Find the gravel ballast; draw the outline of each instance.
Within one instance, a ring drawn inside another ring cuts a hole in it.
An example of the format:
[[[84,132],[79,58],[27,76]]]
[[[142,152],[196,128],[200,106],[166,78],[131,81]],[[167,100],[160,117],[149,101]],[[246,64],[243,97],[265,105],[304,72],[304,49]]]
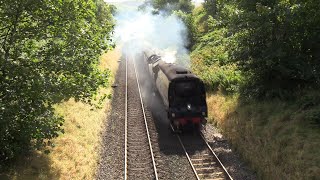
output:
[[[158,93],[154,89],[148,73],[142,64],[143,60],[140,56],[136,56],[137,64],[142,90],[143,100],[145,105],[147,121],[152,143],[159,179],[196,179],[183,150],[178,141],[177,137],[173,134],[169,128],[169,121],[166,117],[166,111]],[[97,179],[123,179],[124,175],[124,126],[125,70],[125,59],[122,59],[120,63],[116,78],[117,87],[115,87],[112,103],[112,111],[109,116],[105,126],[106,128],[102,135],[103,140],[101,146],[101,159],[99,163],[99,167],[97,173]],[[206,138],[209,143],[229,172],[234,179],[256,179],[255,175],[246,166],[240,159],[231,149],[228,143],[213,125],[208,124],[205,131],[203,131]]]

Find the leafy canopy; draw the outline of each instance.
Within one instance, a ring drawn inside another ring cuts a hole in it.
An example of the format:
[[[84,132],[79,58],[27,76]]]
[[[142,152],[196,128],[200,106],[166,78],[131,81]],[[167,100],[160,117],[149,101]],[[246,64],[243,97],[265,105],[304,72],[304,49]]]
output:
[[[108,77],[108,72],[99,70],[98,66],[100,54],[110,46],[110,33],[113,28],[113,22],[109,8],[103,0],[22,0],[0,0],[0,113],[0,164],[14,157],[19,153],[31,147],[39,148],[48,144],[45,140],[56,137],[62,130],[63,119],[54,114],[52,105],[73,97],[77,100],[89,101],[101,85],[106,85]]]
[[[192,35],[192,58],[195,69],[207,81],[210,86],[216,87],[225,84],[224,81],[233,82],[237,84],[230,83],[230,87],[236,85],[241,92],[246,97],[254,98],[275,97],[285,98],[293,94],[306,88],[318,88],[320,84],[320,31],[319,27],[320,19],[320,4],[315,0],[306,1],[296,0],[289,1],[285,0],[275,0],[271,1],[261,0],[246,1],[209,0],[205,0],[203,7],[196,8],[192,15],[192,24],[188,26]],[[234,82],[235,76],[228,76],[230,70],[243,77]],[[216,68],[217,70],[205,72],[205,68],[212,69]],[[222,73],[224,76],[218,75]],[[221,77],[227,78],[216,78]]]

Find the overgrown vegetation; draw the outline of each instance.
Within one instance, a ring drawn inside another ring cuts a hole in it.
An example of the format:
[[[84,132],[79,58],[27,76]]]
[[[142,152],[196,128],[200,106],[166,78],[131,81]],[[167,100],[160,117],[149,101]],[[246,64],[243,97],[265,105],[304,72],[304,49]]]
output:
[[[320,32],[319,25],[320,17],[319,4],[316,0],[306,1],[295,0],[291,1],[280,0],[274,1],[257,0],[249,1],[205,0],[202,6],[196,8],[190,13],[177,9],[172,13],[177,13],[188,25],[192,65],[193,71],[203,79],[209,91],[207,100],[209,108],[210,122],[217,124],[231,141],[235,150],[254,168],[261,179],[316,179],[320,174],[320,162],[317,150],[320,144],[319,139],[320,117],[319,100],[320,46]]]
[[[318,11],[320,5],[316,0],[306,1],[288,1],[280,0],[278,1],[255,1],[253,2],[245,1],[235,4],[238,11],[237,19],[232,23],[230,28],[233,33],[237,33],[236,41],[237,45],[231,52],[232,58],[238,65],[239,69],[246,73],[248,79],[243,94],[247,96],[262,97],[262,96],[283,98],[287,95],[308,87],[318,88],[320,84],[319,78],[320,68],[320,30],[318,27],[320,20],[320,12]]]
[[[55,114],[53,105],[73,97],[78,100],[90,103],[90,99],[96,94],[98,87],[106,85],[109,72],[98,68],[100,54],[109,47],[109,35],[113,26],[110,10],[103,0],[93,0],[85,1],[79,0],[55,1],[49,0],[39,1],[31,0],[19,1],[5,0],[0,2],[0,99],[0,137],[0,169],[4,163],[16,157],[16,155],[34,148],[38,149],[52,144],[50,140],[62,133],[63,118]]]
[[[230,35],[228,28],[224,25],[222,20],[217,19],[208,13],[212,13],[212,8],[207,8],[200,7],[195,9],[191,17],[193,22],[189,27],[192,29],[191,36],[194,42],[193,43],[191,56],[192,60],[192,66],[195,73],[199,75],[204,81],[207,85],[207,88],[216,92],[216,91],[220,90],[228,94],[233,93],[239,92],[240,87],[244,80],[243,72],[239,71],[237,64],[230,58],[230,54],[231,50],[235,45],[234,37]],[[225,19],[228,17],[221,17],[221,19]]]
[[[224,92],[227,96],[219,94],[208,99],[211,122],[217,123],[231,141],[233,146],[252,167],[258,172],[258,176],[263,179],[316,179],[319,175],[320,162],[316,149],[320,145],[319,138],[319,106],[320,100],[317,94],[318,90],[311,90],[319,87],[319,39],[319,29],[315,28],[320,19],[316,14],[317,5],[315,1],[302,2],[298,1],[216,1],[206,1],[203,7],[196,8],[193,13],[193,23],[191,27],[194,43],[192,51],[193,68],[195,72],[203,78],[209,88],[216,91]]]
[[[238,96],[222,96],[221,94],[209,95],[208,102],[210,109],[210,121],[216,123],[221,128],[232,144],[233,147],[251,167],[256,172],[259,179],[318,179],[320,172],[320,161],[318,149],[320,145],[319,121],[320,103],[318,92],[305,92],[305,95],[292,101],[285,101],[277,99],[261,101],[253,101],[245,102],[239,101]]]
[[[0,174],[0,179],[95,179],[97,170],[98,163],[100,159],[99,155],[101,150],[100,144],[102,140],[101,133],[105,130],[106,120],[108,115],[111,111],[111,103],[112,89],[109,85],[108,88],[100,88],[97,96],[104,97],[106,94],[108,98],[102,99],[102,108],[95,108],[89,104],[78,101],[77,102],[72,99],[58,104],[54,106],[56,113],[64,117],[65,121],[62,127],[65,132],[58,137],[51,140],[54,147],[47,148],[51,151],[48,155],[41,151],[34,151],[26,156],[24,155],[18,156],[18,158],[12,166],[4,173]],[[113,84],[118,65],[117,59],[119,61],[121,54],[121,50],[118,48],[101,55],[99,68],[110,70],[109,84]]]
[[[262,1],[258,0],[254,1],[227,1],[223,0],[211,1],[207,0],[204,5],[193,12],[193,27],[191,29],[195,40],[192,53],[193,59],[195,59],[195,70],[199,71],[198,64],[202,67],[214,66],[219,69],[211,79],[205,74],[199,73],[209,84],[209,86],[214,88],[218,86],[225,90],[237,90],[241,87],[241,96],[248,98],[261,98],[268,97],[272,98],[276,97],[283,98],[289,97],[293,94],[306,88],[318,88],[320,83],[319,80],[320,64],[319,62],[320,56],[319,52],[320,48],[320,29],[316,27],[320,20],[318,10],[320,4],[315,1]],[[224,77],[217,81],[217,76],[220,76],[222,70]],[[228,70],[232,71],[231,76]]]

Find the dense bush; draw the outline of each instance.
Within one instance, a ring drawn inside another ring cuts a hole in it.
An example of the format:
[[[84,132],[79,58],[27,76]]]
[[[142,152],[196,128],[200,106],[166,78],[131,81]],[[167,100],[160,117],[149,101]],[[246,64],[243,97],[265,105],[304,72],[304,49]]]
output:
[[[234,40],[234,36],[230,35],[228,28],[221,20],[220,18],[217,18],[217,14],[212,12],[212,8],[218,9],[215,5],[214,7],[200,7],[195,10],[191,16],[193,23],[189,29],[191,30],[191,38],[193,43],[191,56],[192,62],[192,67],[195,73],[199,75],[204,81],[209,89],[216,91],[220,90],[227,93],[233,93],[238,92],[244,78],[241,72],[237,68],[236,64],[232,62],[230,56],[229,58],[230,51],[235,44]],[[225,19],[227,18],[223,15],[219,15]],[[209,4],[208,0],[205,4]]]
[[[320,29],[317,27],[320,22],[320,13],[318,10],[320,6],[317,1],[286,1],[282,0],[276,1],[259,1],[242,1],[236,4],[239,12],[237,21],[233,21],[235,25],[233,30],[240,34],[237,39],[237,47],[231,52],[233,60],[237,62],[241,70],[247,72],[250,82],[248,88],[245,89],[246,94],[253,94],[257,96],[263,96],[269,94],[269,91],[281,93],[304,88],[310,86],[314,87],[319,85],[320,69],[320,56],[319,52],[320,48]]]
[[[265,1],[261,0],[247,1],[206,0],[203,7],[196,9],[193,14],[194,24],[190,29],[193,34],[193,58],[197,61],[201,61],[203,66],[212,66],[213,63],[215,68],[222,67],[226,64],[235,64],[237,68],[246,81],[242,83],[242,94],[247,97],[286,97],[296,91],[309,87],[319,87],[320,83],[320,30],[318,27],[320,20],[319,4],[315,0],[311,1],[286,1],[282,0],[274,1]],[[211,72],[209,73],[221,73],[221,71]]]
[[[243,96],[256,98],[261,97],[278,97],[282,98],[290,96],[295,91],[299,91],[309,87],[318,88],[320,84],[320,31],[319,27],[320,19],[320,5],[316,0],[306,1],[297,0],[293,1],[287,1],[283,0],[271,1],[259,0],[249,1],[205,0],[202,7],[197,7],[191,14],[188,8],[183,8],[177,5],[188,1],[174,0],[153,0],[151,4],[156,8],[173,10],[183,19],[189,30],[188,36],[190,41],[189,48],[191,51],[193,69],[214,87],[224,84],[224,89],[240,89]],[[240,77],[236,81],[229,79],[230,73],[227,72],[235,70],[236,77]],[[205,68],[210,71],[204,72]]]
[[[39,148],[51,144],[48,140],[55,137],[62,132],[61,126],[63,122],[63,118],[56,116],[53,112],[53,104],[74,97],[78,100],[89,101],[99,87],[106,84],[109,73],[98,70],[99,56],[109,45],[109,34],[112,29],[112,20],[109,8],[102,0],[91,0],[87,1],[75,0],[58,1],[50,0],[37,1],[33,0],[5,0],[0,3],[0,110],[0,169],[2,163],[13,158],[18,154],[31,148]]]
[[[213,120],[220,126],[235,148],[257,173],[257,177],[261,179],[314,179],[319,176],[319,160],[318,156],[320,115],[319,77],[320,69],[320,54],[319,3],[314,0],[308,1],[295,0],[291,1],[279,0],[275,1],[259,0],[248,1],[220,0],[205,0],[203,7],[197,8],[193,11],[190,30],[192,33],[193,43],[191,56],[193,69],[206,83],[212,90],[224,90],[228,92],[241,92],[233,96],[227,96],[213,95],[208,97],[208,108]]]

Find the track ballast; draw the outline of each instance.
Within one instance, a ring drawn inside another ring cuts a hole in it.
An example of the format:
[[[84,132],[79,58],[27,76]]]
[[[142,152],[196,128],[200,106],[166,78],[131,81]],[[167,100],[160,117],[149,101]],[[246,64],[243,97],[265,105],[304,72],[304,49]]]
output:
[[[197,179],[198,180],[202,179],[213,180],[223,180],[227,179],[229,180],[233,180],[229,173],[220,160],[214,152],[209,145],[201,132],[198,134],[183,134],[181,135],[177,134],[177,137],[187,157],[191,167]]]
[[[126,60],[126,85],[125,122],[125,166],[124,179],[158,179],[157,174],[153,152],[146,119],[146,116],[142,99],[140,87],[135,65],[134,60],[127,57]]]

